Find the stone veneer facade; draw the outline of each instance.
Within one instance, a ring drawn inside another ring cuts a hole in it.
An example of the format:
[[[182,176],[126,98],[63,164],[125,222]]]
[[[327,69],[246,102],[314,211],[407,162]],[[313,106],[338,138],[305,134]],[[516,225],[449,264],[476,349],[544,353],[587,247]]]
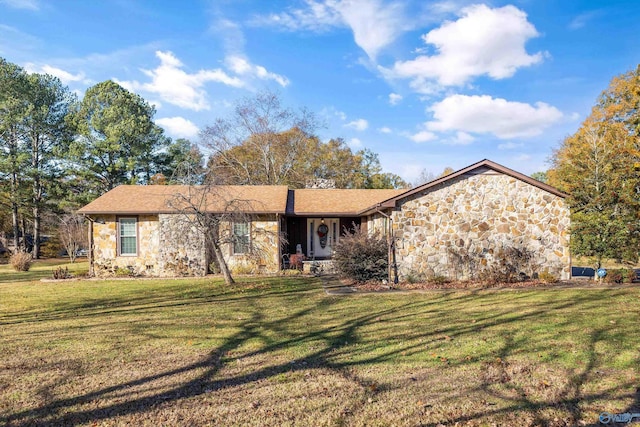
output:
[[[161,214],[157,215],[141,215],[121,216],[125,218],[136,217],[138,227],[138,255],[118,255],[117,232],[118,218],[114,215],[102,215],[92,225],[94,247],[93,254],[93,271],[96,276],[108,276],[116,274],[120,270],[136,275],[157,276],[199,276],[207,274],[211,256],[207,255],[205,235],[178,214]],[[252,254],[232,254],[231,245],[224,245],[222,249],[230,268],[239,272],[277,272],[279,268],[278,235],[279,229],[278,220],[275,215],[256,217],[250,224]]]
[[[568,279],[570,274],[569,231],[570,220],[568,206],[563,198],[523,181],[487,168],[480,168],[472,173],[461,176],[400,200],[396,209],[391,213],[393,234],[396,240],[396,257],[401,280],[411,275],[427,278],[437,276],[464,279],[472,275],[475,269],[490,268],[500,250],[507,248],[519,248],[532,256],[531,269],[523,272],[530,277],[545,271],[561,279]],[[369,218],[369,230],[387,230],[388,220],[379,214]],[[473,266],[461,264],[473,258]]]

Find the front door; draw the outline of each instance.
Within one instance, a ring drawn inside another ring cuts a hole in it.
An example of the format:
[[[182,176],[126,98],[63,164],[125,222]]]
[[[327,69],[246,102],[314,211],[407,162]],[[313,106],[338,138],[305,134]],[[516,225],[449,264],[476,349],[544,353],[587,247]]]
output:
[[[308,232],[307,237],[307,257],[311,259],[318,258],[330,258],[333,252],[334,246],[338,241],[339,237],[339,230],[340,222],[338,218],[307,218],[307,228]]]

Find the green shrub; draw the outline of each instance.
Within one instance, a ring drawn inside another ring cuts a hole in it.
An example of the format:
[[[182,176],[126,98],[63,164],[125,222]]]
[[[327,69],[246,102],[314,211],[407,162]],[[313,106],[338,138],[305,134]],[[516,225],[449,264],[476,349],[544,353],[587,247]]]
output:
[[[32,261],[32,257],[30,253],[20,251],[13,254],[10,258],[10,262],[15,271],[20,271],[25,272],[29,271]]]
[[[353,231],[348,231],[343,235],[335,246],[335,252],[332,259],[336,271],[340,276],[361,283],[373,280],[382,281],[388,277],[388,246],[385,238],[377,234],[369,234],[363,231],[358,227],[354,227]]]

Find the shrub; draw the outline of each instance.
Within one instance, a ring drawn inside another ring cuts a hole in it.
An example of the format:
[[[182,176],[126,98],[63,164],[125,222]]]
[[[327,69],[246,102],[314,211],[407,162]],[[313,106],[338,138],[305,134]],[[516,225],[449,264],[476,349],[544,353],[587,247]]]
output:
[[[445,285],[451,282],[451,281],[448,277],[440,275],[437,275],[432,278],[428,281],[430,282],[440,286]]]
[[[624,283],[633,283],[633,281],[637,278],[637,274],[635,270],[630,268],[628,268],[624,270],[625,274],[623,280]]]
[[[13,254],[10,259],[10,262],[15,271],[21,271],[25,272],[29,271],[31,265],[32,257],[30,253],[20,251]]]
[[[335,252],[332,259],[336,272],[341,276],[362,283],[373,280],[381,281],[387,278],[388,274],[388,246],[385,238],[377,234],[369,234],[363,231],[358,227],[354,227],[353,231],[347,231],[335,246]]]
[[[556,276],[549,272],[545,270],[546,271],[541,272],[538,277],[541,282],[545,283],[555,283],[559,280]]]
[[[130,277],[134,276],[133,271],[133,267],[121,268],[123,267],[117,267],[114,273],[116,277]]]
[[[54,279],[66,279],[71,278],[71,275],[67,267],[59,267],[52,271],[53,280]]]
[[[603,279],[604,282],[609,283],[622,283],[623,276],[621,271],[617,269],[608,269],[606,275]]]

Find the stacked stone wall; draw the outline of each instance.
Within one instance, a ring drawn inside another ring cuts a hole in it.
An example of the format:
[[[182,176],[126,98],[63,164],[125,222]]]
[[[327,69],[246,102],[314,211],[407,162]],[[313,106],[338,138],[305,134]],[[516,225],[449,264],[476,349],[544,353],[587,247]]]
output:
[[[94,258],[94,275],[101,276],[119,274],[120,270],[135,275],[155,275],[158,260],[159,238],[159,223],[157,215],[144,215],[136,216],[138,240],[137,255],[119,256],[117,252],[117,219],[115,215],[100,216],[100,221],[93,222]]]
[[[225,245],[223,252],[224,252],[228,265],[232,271],[240,273],[273,273],[278,272],[280,267],[279,252],[279,230],[278,221],[275,215],[266,215],[253,218],[250,224],[250,245],[251,251],[247,254],[233,254],[233,250],[232,245]]]
[[[460,279],[470,278],[480,269],[490,268],[510,248],[515,248],[531,257],[523,274],[534,277],[544,271],[563,279],[570,277],[569,230],[569,209],[564,199],[518,179],[486,169],[483,173],[460,177],[424,191],[399,202],[397,210],[392,213],[394,236],[396,240],[397,258],[400,275],[405,278],[410,275],[426,277],[441,276]],[[381,219],[373,216],[369,225],[380,227]]]
[[[192,219],[184,215],[178,214],[159,214],[160,243],[158,254],[158,263],[155,274],[163,276],[202,276],[207,274],[208,268],[208,262],[206,252],[205,233],[197,227]]]

